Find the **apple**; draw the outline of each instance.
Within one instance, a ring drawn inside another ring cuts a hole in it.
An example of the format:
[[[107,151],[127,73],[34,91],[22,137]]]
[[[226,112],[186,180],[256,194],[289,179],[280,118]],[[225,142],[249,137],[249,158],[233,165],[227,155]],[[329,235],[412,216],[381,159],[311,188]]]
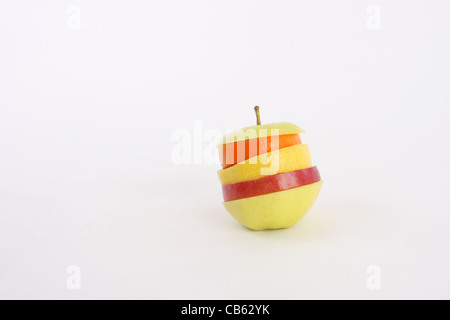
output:
[[[296,224],[312,207],[319,193],[323,183],[317,168],[312,166],[309,148],[306,144],[302,144],[299,134],[306,132],[295,124],[284,122],[261,125],[259,107],[255,106],[257,125],[243,128],[226,135],[218,146],[222,169],[217,172],[222,186],[224,201],[224,208],[239,222],[250,229],[256,230],[288,228]]]

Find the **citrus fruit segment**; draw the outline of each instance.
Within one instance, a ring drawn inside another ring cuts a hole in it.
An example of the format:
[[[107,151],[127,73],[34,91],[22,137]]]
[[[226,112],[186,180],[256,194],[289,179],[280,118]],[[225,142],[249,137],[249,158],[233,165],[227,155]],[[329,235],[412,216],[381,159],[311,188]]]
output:
[[[301,144],[301,140],[299,134],[288,134],[284,135],[269,136],[226,144],[218,148],[219,156],[222,167],[225,168],[229,167],[253,157],[266,153],[294,145]]]
[[[225,209],[239,222],[250,229],[256,230],[271,229],[288,228],[296,224],[310,209],[313,205],[320,191],[323,181],[320,181],[315,183],[291,189],[238,200],[224,202]]]
[[[302,169],[307,168],[312,166],[310,153],[308,145],[304,144],[300,144],[288,147],[250,158],[231,167],[217,171],[218,177],[222,185],[241,182],[242,181],[257,179],[267,175],[267,173],[263,170],[272,167],[274,171],[270,174],[274,174]]]

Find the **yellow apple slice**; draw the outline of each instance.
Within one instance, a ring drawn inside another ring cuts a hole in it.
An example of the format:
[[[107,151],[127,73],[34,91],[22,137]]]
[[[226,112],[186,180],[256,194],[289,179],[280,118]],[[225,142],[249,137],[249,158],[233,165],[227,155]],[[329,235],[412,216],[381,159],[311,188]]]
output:
[[[236,130],[224,136],[221,143],[218,144],[218,146],[229,143],[264,137],[275,135],[279,135],[301,133],[306,132],[301,128],[294,124],[286,122],[281,122],[279,123],[273,123],[262,125],[258,125],[246,127],[242,129]]]
[[[296,224],[312,207],[322,187],[323,180],[315,183],[287,190],[238,200],[224,202],[225,209],[239,222],[250,229],[255,230],[289,228]]]
[[[310,153],[308,145],[304,144],[300,144],[288,147],[257,156],[241,162],[231,167],[224,169],[218,171],[219,180],[223,185],[261,178],[262,177],[269,174],[274,174],[298,170],[308,168],[312,166]],[[271,166],[273,170],[270,170]]]

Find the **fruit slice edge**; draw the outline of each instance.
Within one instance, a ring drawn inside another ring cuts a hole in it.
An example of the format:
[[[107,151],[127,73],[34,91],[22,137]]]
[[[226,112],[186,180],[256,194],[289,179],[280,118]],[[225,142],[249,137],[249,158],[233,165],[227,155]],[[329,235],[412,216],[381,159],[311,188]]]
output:
[[[250,158],[266,153],[302,143],[299,134],[284,134],[286,135],[261,137],[259,138],[226,144],[218,148],[219,156],[222,167],[225,169]]]
[[[230,133],[225,135],[222,140],[217,146],[230,143],[251,139],[273,135],[279,135],[299,133],[305,133],[305,130],[294,124],[286,122],[281,122],[277,123],[272,123],[263,125],[253,126],[246,127],[239,130],[236,130]]]
[[[230,184],[250,180],[256,179],[266,176],[262,174],[262,169],[270,167],[274,161],[278,161],[276,170],[272,173],[276,174],[279,173],[304,169],[312,166],[310,151],[308,145],[304,144],[300,144],[274,151],[252,158],[228,168],[219,170],[217,171],[219,179],[222,185]]]
[[[262,195],[286,190],[314,183],[320,181],[320,174],[316,166],[309,168],[266,176],[258,179],[245,181],[233,184],[223,185],[222,189],[224,201],[230,201]]]

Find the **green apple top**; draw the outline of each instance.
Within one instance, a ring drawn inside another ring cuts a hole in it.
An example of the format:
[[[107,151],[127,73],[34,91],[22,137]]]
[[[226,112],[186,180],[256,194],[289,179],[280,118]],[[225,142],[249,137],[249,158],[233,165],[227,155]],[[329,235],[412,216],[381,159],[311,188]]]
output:
[[[277,123],[273,123],[262,125],[258,125],[246,127],[232,132],[224,136],[222,142],[217,145],[219,146],[225,144],[252,139],[265,137],[275,135],[280,135],[302,133],[306,132],[301,128],[294,124],[286,122],[281,122]]]

